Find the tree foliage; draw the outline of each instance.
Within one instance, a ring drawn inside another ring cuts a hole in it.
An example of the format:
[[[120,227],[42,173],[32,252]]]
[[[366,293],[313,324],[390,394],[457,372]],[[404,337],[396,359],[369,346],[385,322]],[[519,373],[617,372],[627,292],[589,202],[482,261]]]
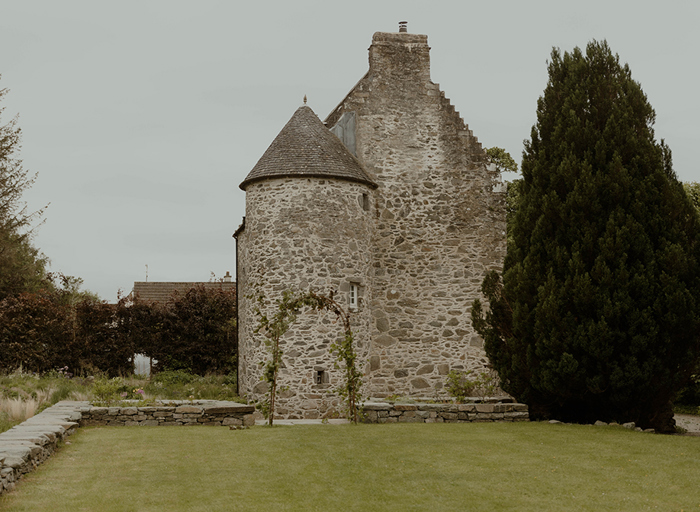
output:
[[[39,290],[45,283],[44,279],[47,260],[40,252],[31,245],[31,223],[41,216],[42,211],[30,212],[22,199],[22,195],[34,182],[36,176],[28,173],[23,167],[22,162],[17,155],[21,147],[21,130],[17,125],[18,120],[16,116],[4,125],[0,122],[0,299],[25,292],[33,292]],[[0,102],[7,93],[8,89],[0,89]],[[4,107],[0,107],[0,116],[4,111]]]
[[[64,363],[72,368],[81,369],[85,372],[96,369],[112,376],[133,374],[133,358],[135,351],[135,345],[129,337],[124,336],[115,321],[116,305],[97,300],[93,297],[86,297],[74,305],[76,322],[73,332],[72,352],[78,356],[77,360]]]
[[[131,346],[134,353],[139,353],[156,360],[154,370],[158,372],[182,370],[202,376],[210,373],[227,374],[236,371],[237,343],[237,332],[235,327],[237,303],[235,291],[228,291],[218,288],[208,288],[197,284],[183,293],[175,291],[165,304],[144,301],[137,297],[132,300],[124,298],[119,301],[115,314],[114,327],[118,332],[118,336]]]
[[[8,297],[0,302],[0,370],[11,371],[20,368],[26,371],[42,373],[66,365],[76,368],[68,363],[78,360],[74,356],[71,345],[72,338],[67,307],[61,303],[57,294],[44,289],[36,293],[24,293]]]
[[[108,304],[92,294],[79,290],[81,279],[48,274],[57,281],[36,292],[10,296],[0,302],[0,371],[13,371],[18,368],[40,373],[68,366],[73,374],[101,372],[113,376],[133,373],[133,354],[141,353],[158,360],[156,370],[185,369],[195,374],[220,373],[225,374],[235,371],[237,347],[235,326],[236,292],[195,287],[182,294],[176,294],[164,305],[122,298],[115,304]]]
[[[700,303],[696,297],[700,284],[700,228],[697,215],[672,170],[670,149],[653,138],[654,111],[627,65],[622,65],[605,42],[590,42],[584,54],[578,47],[571,53],[552,52],[547,87],[538,102],[536,122],[523,154],[520,200],[512,222],[503,279],[489,274],[482,286],[491,308],[485,315],[479,302],[473,308],[474,326],[485,339],[485,348],[501,379],[503,389],[529,404],[533,417],[553,416],[572,421],[632,421],[664,430],[671,426],[670,400],[684,383],[699,355]]]
[[[693,373],[686,387],[680,390],[673,405],[678,405],[700,407],[700,359],[698,359]],[[697,214],[700,215],[700,183],[696,182],[684,182],[683,187],[691,202],[695,208]]]
[[[509,153],[504,149],[496,146],[486,149],[486,152],[493,164],[502,172],[513,172],[517,173],[518,169],[518,165]]]
[[[236,311],[236,299],[235,292],[218,289],[208,289],[199,284],[183,293],[175,292],[163,308],[150,312],[146,317],[156,320],[151,338],[140,338],[146,342],[141,352],[160,361],[156,367],[160,370],[170,370],[185,369],[194,374],[203,375],[207,373],[228,373],[236,369],[237,337],[235,325]]]
[[[683,183],[683,187],[686,193],[687,194],[696,210],[700,213],[700,183],[696,182],[687,182]]]
[[[66,366],[74,373],[86,368],[94,369],[113,375],[129,372],[132,354],[124,341],[116,336],[113,327],[114,305],[104,303],[91,294],[78,290],[81,279],[53,274],[47,274],[46,281],[39,291],[32,293],[26,292],[7,297],[0,302],[0,371],[11,371],[21,368],[27,371],[41,373]]]

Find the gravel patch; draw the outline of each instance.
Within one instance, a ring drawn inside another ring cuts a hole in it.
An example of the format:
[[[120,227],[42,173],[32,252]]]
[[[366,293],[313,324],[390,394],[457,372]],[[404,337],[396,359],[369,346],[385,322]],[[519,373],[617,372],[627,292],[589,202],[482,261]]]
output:
[[[683,414],[675,414],[674,417],[677,426],[686,429],[688,433],[695,433],[700,434],[700,416],[695,415]]]

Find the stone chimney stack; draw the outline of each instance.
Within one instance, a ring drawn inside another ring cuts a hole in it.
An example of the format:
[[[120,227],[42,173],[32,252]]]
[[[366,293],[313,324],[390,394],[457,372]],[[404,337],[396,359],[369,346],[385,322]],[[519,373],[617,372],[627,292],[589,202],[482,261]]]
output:
[[[369,52],[370,77],[383,77],[388,81],[408,81],[416,83],[422,83],[430,80],[430,67],[429,48],[426,35],[413,34],[404,31],[396,33],[378,32],[373,35],[373,40]]]
[[[223,279],[224,282],[231,282],[232,278],[232,277],[229,271],[226,271],[226,273]]]

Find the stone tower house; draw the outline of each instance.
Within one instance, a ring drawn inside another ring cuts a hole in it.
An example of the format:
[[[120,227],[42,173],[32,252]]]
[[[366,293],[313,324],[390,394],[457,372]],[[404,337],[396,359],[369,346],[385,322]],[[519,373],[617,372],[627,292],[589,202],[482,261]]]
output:
[[[429,49],[426,35],[375,32],[369,52],[369,71],[328,116],[324,125],[306,105],[299,108],[240,186],[246,193],[246,218],[236,233],[239,310],[239,384],[241,394],[256,400],[264,390],[259,363],[267,358],[261,334],[254,333],[257,322],[253,297],[262,294],[270,303],[285,290],[335,292],[352,312],[353,331],[364,374],[364,396],[444,396],[443,386],[449,370],[479,370],[488,364],[480,338],[471,327],[470,308],[486,272],[500,268],[505,254],[505,196],[499,174],[463,120],[430,77]],[[328,346],[343,333],[330,314],[304,313],[285,336],[281,385],[289,388],[282,393],[278,411],[281,416],[314,418],[334,412],[339,402],[334,390],[340,383],[340,370],[335,370]]]

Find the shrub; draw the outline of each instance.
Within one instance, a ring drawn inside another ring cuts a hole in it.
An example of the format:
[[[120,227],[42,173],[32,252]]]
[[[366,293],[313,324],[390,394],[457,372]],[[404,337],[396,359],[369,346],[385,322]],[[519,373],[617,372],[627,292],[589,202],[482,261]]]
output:
[[[184,370],[168,370],[154,374],[151,379],[152,382],[160,383],[166,386],[179,385],[188,384],[196,380],[196,376]]]
[[[135,353],[142,353],[159,361],[156,370],[172,370],[183,369],[199,375],[210,373],[228,374],[236,369],[237,339],[235,325],[236,301],[235,292],[195,287],[181,295],[175,294],[165,306],[121,299],[116,305],[108,304],[88,294],[81,294],[75,291],[75,279],[62,277],[68,288],[61,289],[49,286],[39,292],[20,294],[0,301],[0,372],[10,372],[21,367],[26,371],[43,373],[68,366],[73,374],[103,373],[111,377],[133,373],[133,357]]]
[[[129,393],[129,387],[120,377],[109,379],[103,377],[95,380],[92,389],[92,393],[94,397],[94,401],[103,404],[110,404],[124,398],[121,393]]]
[[[482,397],[492,396],[498,387],[497,380],[492,372],[482,372],[475,378],[470,378],[474,371],[464,371],[451,370],[448,375],[445,387],[448,393],[458,402],[463,403],[467,397]]]
[[[203,375],[210,373],[226,374],[235,369],[237,346],[237,338],[235,326],[236,302],[235,293],[216,289],[208,289],[201,285],[192,288],[183,294],[175,293],[163,309],[162,326],[159,334],[157,346],[144,347],[145,354],[159,361],[158,369],[170,370],[185,369],[194,374]]]
[[[700,407],[700,373],[692,374],[687,385],[681,389],[675,401],[675,404],[694,407]],[[696,371],[700,369],[696,367]]]
[[[152,376],[150,380],[144,388],[150,395],[165,399],[196,399],[229,400],[241,401],[236,392],[236,376],[235,372],[225,375],[209,374],[205,376],[195,375],[182,370],[160,372]]]
[[[106,374],[113,377],[120,375],[126,375],[133,372],[134,342],[128,337],[123,335],[115,324],[115,306],[98,300],[89,298],[79,302],[75,307],[76,319],[76,329],[74,341],[74,351],[78,359],[77,366]]]
[[[0,302],[0,371],[10,372],[21,367],[26,371],[44,373],[60,367],[68,367],[76,374],[87,370],[103,372],[113,376],[130,373],[132,369],[133,346],[128,337],[122,336],[115,324],[114,306],[88,296],[75,303],[66,299],[65,291],[48,288],[36,293],[27,293],[9,297]]]
[[[74,359],[74,354],[70,343],[71,337],[67,308],[60,301],[56,294],[46,289],[38,293],[26,293],[9,297],[0,302],[0,371],[13,371],[21,367],[26,371],[43,373],[63,364],[64,361]]]
[[[472,374],[472,371],[462,372],[454,370],[449,372],[447,378],[446,389],[449,394],[456,399],[457,402],[464,402],[466,398],[472,396],[472,392],[476,387],[476,382],[468,377]]]

